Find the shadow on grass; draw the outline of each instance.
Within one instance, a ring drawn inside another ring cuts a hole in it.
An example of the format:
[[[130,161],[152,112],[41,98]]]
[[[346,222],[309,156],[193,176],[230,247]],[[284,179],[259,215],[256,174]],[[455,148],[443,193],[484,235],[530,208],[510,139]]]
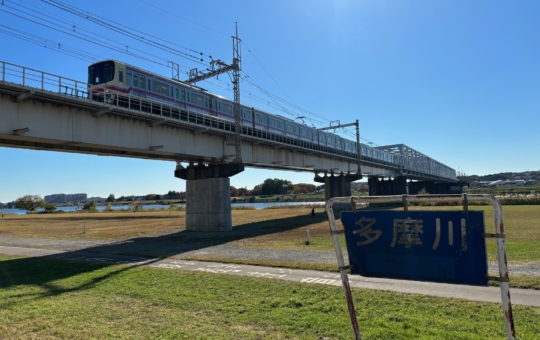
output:
[[[76,251],[36,258],[19,258],[11,260],[0,261],[0,290],[15,286],[30,285],[37,286],[45,290],[40,292],[31,294],[25,298],[43,298],[79,290],[88,289],[113,276],[141,265],[147,265],[162,259],[205,248],[253,237],[268,235],[300,228],[327,220],[326,214],[319,214],[313,218],[309,215],[263,221],[235,226],[231,232],[205,232],[181,231],[166,235],[150,237],[138,237],[111,244],[95,246]],[[63,288],[57,285],[55,281],[95,271],[114,265],[119,263],[130,263],[135,265],[129,266],[120,266],[117,270],[93,277],[90,281],[83,282],[76,286],[67,288]],[[104,261],[99,256],[110,255],[125,255],[121,259],[114,261]],[[0,305],[5,307],[18,301],[25,304],[25,299],[22,295],[20,300],[4,301]],[[78,261],[57,261],[62,258],[76,260],[85,260],[85,264]],[[146,261],[141,264],[141,259]]]

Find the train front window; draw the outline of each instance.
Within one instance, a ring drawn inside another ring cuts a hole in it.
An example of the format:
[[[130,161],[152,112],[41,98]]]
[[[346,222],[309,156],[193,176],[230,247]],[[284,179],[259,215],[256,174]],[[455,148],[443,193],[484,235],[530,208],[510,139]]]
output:
[[[91,85],[96,85],[108,82],[113,80],[115,73],[115,66],[113,62],[101,62],[103,63],[98,63],[90,66],[88,70],[88,83]]]

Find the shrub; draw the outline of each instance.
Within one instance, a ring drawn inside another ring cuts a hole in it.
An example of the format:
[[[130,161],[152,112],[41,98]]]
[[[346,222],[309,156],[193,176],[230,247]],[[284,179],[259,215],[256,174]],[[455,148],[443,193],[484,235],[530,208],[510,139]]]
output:
[[[89,212],[96,212],[98,211],[96,202],[92,200],[93,201],[86,202],[83,207],[82,209]]]

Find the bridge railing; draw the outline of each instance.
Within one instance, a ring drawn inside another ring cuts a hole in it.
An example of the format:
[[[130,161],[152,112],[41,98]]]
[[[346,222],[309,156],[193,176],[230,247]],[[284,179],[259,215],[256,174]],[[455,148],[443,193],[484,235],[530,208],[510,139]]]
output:
[[[88,98],[87,88],[87,84],[73,79],[63,77],[45,72],[22,66],[5,62],[0,62],[0,81],[9,82],[53,92],[60,93],[81,98]]]

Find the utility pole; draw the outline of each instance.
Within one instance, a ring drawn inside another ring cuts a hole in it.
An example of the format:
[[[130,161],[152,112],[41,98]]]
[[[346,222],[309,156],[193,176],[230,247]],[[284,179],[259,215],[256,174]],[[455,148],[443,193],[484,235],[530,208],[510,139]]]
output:
[[[241,152],[241,144],[240,140],[241,132],[241,117],[240,94],[240,82],[241,60],[241,47],[240,49],[241,40],[238,36],[237,22],[236,24],[236,35],[232,36],[233,44],[233,60],[232,64],[228,64],[220,60],[212,60],[210,63],[211,67],[207,73],[201,72],[195,68],[189,71],[189,78],[185,83],[192,84],[225,73],[232,71],[232,79],[234,96],[235,136],[234,142],[235,154],[235,158],[231,163],[242,163]]]
[[[361,168],[360,164],[361,160],[361,154],[360,135],[359,124],[359,120],[357,119],[354,123],[342,124],[338,121],[338,125],[331,126],[317,129],[319,131],[330,130],[334,130],[339,128],[343,128],[353,126],[357,127],[356,128],[356,140],[357,162],[357,173],[361,175]]]
[[[172,61],[170,61],[172,72],[172,79],[180,80],[180,65]]]

